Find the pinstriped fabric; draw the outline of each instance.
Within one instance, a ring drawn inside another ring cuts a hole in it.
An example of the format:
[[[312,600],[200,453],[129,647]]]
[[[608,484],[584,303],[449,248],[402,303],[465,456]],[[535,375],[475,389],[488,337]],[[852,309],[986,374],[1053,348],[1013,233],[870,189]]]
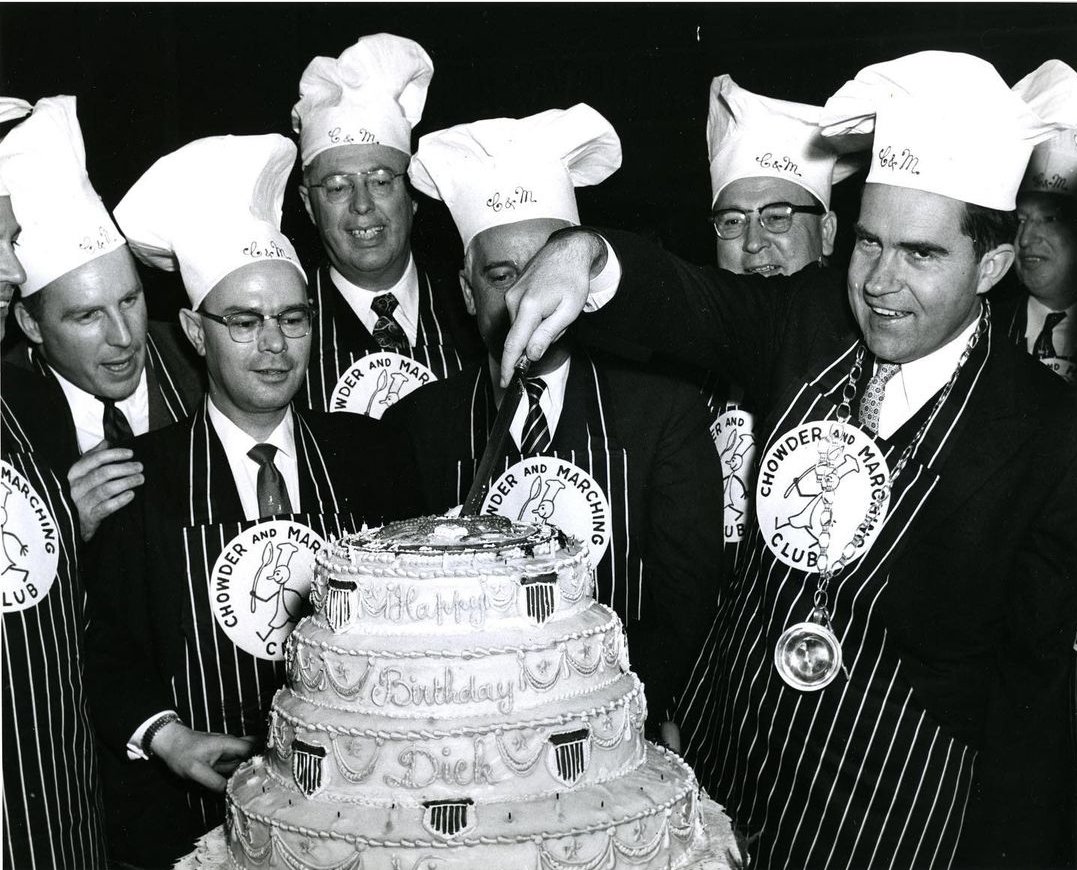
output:
[[[82,680],[82,648],[85,625],[84,593],[79,576],[76,516],[55,473],[36,462],[29,440],[6,401],[2,403],[3,486],[12,483],[9,469],[20,475],[33,492],[40,510],[47,511],[56,529],[57,575],[39,604],[15,611],[5,609],[0,630],[3,746],[3,867],[18,870],[29,868],[104,868],[106,864],[95,747]],[[5,527],[5,536],[14,531]]]
[[[227,465],[214,468],[210,460],[210,426],[204,404],[191,420],[191,444],[188,457],[191,494],[188,510],[189,525],[181,531],[187,583],[183,615],[187,641],[182,662],[175,664],[172,684],[174,707],[193,729],[212,732],[256,736],[264,732],[270,701],[284,679],[283,662],[258,658],[235,646],[216,621],[210,599],[210,580],[215,562],[235,536],[257,524],[253,521],[219,521],[210,498],[214,475],[232,475]],[[306,422],[297,414],[294,419],[300,479],[310,481],[318,504],[301,506],[310,510],[279,517],[294,520],[309,527],[326,539],[358,530],[352,517],[343,513],[322,454]],[[208,830],[224,818],[223,799],[201,792],[190,791],[187,800]]]
[[[889,514],[868,554],[830,584],[833,625],[840,638],[848,672],[822,691],[802,694],[783,683],[773,664],[774,643],[785,628],[804,619],[811,610],[814,577],[788,567],[770,555],[757,524],[745,544],[745,557],[734,573],[678,711],[685,753],[704,786],[727,806],[737,825],[748,834],[754,865],[763,868],[949,868],[958,845],[977,754],[947,733],[918,702],[880,614],[879,602],[890,580],[889,567],[938,483],[936,465],[979,380],[991,346],[989,332],[960,376],[968,389],[955,391],[892,491]],[[791,398],[772,434],[772,440],[804,421],[831,418],[851,359],[852,347]],[[905,443],[881,444],[891,467]],[[910,437],[916,417],[894,439]]]
[[[631,637],[631,624],[642,617],[643,579],[642,557],[630,547],[628,488],[630,479],[630,470],[626,452],[619,444],[605,410],[602,381],[594,362],[581,355],[573,357],[573,365],[584,365],[591,395],[586,413],[586,444],[572,449],[557,446],[558,434],[554,433],[552,449],[546,454],[567,461],[591,474],[607,495],[611,511],[611,535],[609,545],[595,572],[596,583],[595,596],[598,601],[615,609],[625,624],[626,631]],[[465,500],[493,422],[493,396],[487,365],[481,365],[478,370],[471,395],[471,437],[469,458],[458,463],[455,470],[456,500],[460,504]],[[494,472],[494,479],[522,458],[513,451]]]
[[[184,419],[190,415],[193,409],[186,406],[180,389],[168,367],[152,335],[147,332],[147,352],[149,364],[153,366],[159,390],[168,412],[173,422]]]
[[[317,271],[312,287],[314,300],[318,310],[312,330],[312,350],[306,385],[306,394],[309,407],[321,411],[331,411],[331,398],[336,384],[355,362],[368,354],[377,352],[381,349],[331,283],[326,267]],[[429,276],[419,269],[419,299],[417,335],[415,344],[405,355],[427,366],[439,380],[463,369],[463,359],[449,341],[448,328],[436,310]]]

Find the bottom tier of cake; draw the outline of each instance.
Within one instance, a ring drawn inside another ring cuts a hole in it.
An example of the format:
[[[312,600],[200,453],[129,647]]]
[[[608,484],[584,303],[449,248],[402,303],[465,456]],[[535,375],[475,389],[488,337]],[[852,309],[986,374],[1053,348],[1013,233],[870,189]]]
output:
[[[630,867],[639,870],[685,867],[704,842],[694,775],[676,755],[647,744],[645,762],[629,776],[537,799],[478,806],[467,800],[433,801],[421,807],[362,808],[322,799],[300,799],[276,788],[261,757],[246,762],[229,781],[226,832],[233,866],[245,870],[475,870],[483,868],[523,868],[545,870]]]

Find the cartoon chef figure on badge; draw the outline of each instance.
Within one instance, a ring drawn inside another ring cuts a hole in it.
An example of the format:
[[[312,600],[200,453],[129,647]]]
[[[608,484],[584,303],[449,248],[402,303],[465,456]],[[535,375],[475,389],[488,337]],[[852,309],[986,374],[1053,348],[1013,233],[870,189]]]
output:
[[[0,602],[5,613],[23,610],[35,606],[46,596],[54,581],[58,563],[58,536],[56,526],[46,504],[26,479],[7,462],[3,462],[0,477]]]
[[[855,552],[856,559],[871,546],[886,515],[889,499],[887,484],[890,474],[885,458],[872,438],[855,427],[839,423],[810,422],[802,424],[773,441],[759,465],[756,494],[757,512],[765,543],[777,559],[791,567],[812,573],[818,572],[819,540],[826,513],[824,492],[830,493],[832,504],[831,552],[839,552],[852,539],[876,497],[882,498],[879,520],[868,528]]]
[[[352,364],[339,380],[333,391],[329,405],[329,411],[362,414],[379,420],[387,409],[414,390],[437,379],[432,370],[420,362],[397,353],[384,351],[367,355]]]
[[[265,632],[257,631],[257,637],[266,642],[273,633],[298,621],[302,599],[301,590],[288,585],[292,577],[290,562],[299,549],[293,544],[284,542],[276,545],[267,542],[263,551],[262,562],[254,577],[251,592],[251,614],[257,613],[260,602],[272,604],[273,608]]]

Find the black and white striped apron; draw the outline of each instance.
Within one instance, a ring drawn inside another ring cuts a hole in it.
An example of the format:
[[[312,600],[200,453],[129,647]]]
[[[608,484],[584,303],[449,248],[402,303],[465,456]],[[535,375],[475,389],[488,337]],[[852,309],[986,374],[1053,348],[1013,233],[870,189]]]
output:
[[[891,491],[889,514],[867,554],[830,583],[831,613],[848,671],[822,690],[808,694],[788,687],[774,667],[774,646],[786,627],[808,618],[817,577],[786,566],[768,550],[756,522],[693,676],[677,712],[685,754],[704,786],[728,809],[738,827],[748,834],[755,866],[767,868],[948,868],[959,840],[977,752],[947,734],[917,699],[875,606],[889,581],[889,565],[906,543],[915,518],[937,485],[952,433],[985,364],[992,340],[988,331],[962,371],[956,387]],[[771,439],[759,452],[804,421],[832,419],[856,351],[853,345],[783,404],[780,416],[767,421]],[[931,409],[932,400],[889,440],[877,440],[891,468]],[[861,397],[873,363],[868,353],[857,395]]]
[[[596,568],[596,599],[614,609],[622,619],[630,639],[632,625],[642,618],[642,560],[635,542],[635,530],[631,528],[628,496],[629,468],[627,454],[619,439],[604,396],[603,378],[594,363],[586,355],[575,353],[571,365],[578,368],[576,375],[583,384],[583,408],[568,407],[569,389],[566,385],[566,404],[562,410],[548,455],[564,460],[588,473],[601,488],[609,504],[611,525],[609,545]],[[455,497],[459,504],[465,499],[484,449],[496,411],[488,366],[482,365],[478,370],[472,389],[470,412],[472,434],[467,458],[457,462],[455,470]],[[494,473],[495,481],[523,458],[510,438],[509,452]]]
[[[313,530],[325,540],[358,530],[351,513],[342,509],[319,447],[299,414],[294,415],[296,449],[300,480],[311,480],[316,496],[311,510],[257,521],[220,521],[212,504],[213,475],[224,475],[232,482],[230,467],[210,467],[210,427],[204,407],[192,420],[192,434],[188,459],[191,486],[187,525],[181,532],[188,584],[181,618],[185,637],[185,656],[172,667],[172,685],[175,708],[186,724],[196,730],[237,735],[264,735],[272,695],[284,682],[283,652],[274,660],[250,654],[233,642],[222,628],[213,612],[217,592],[211,575],[219,557],[237,536],[251,529],[267,529],[274,521],[289,520]],[[207,829],[223,820],[223,799],[200,790],[190,790],[187,799]]]
[[[105,869],[106,865],[96,753],[83,684],[83,642],[85,627],[85,595],[79,575],[77,515],[55,473],[37,461],[25,433],[6,402],[2,406],[3,461],[0,476],[0,508],[3,562],[0,578],[4,591],[2,624],[3,692],[3,867],[13,870],[50,870],[54,868]],[[35,544],[45,543],[46,559],[35,562]]]
[[[312,409],[325,412],[333,411],[332,395],[338,383],[356,361],[367,355],[381,350],[354,311],[333,284],[326,266],[317,271],[312,289],[317,312],[312,331],[311,354],[306,385],[307,402]],[[424,270],[418,268],[419,296],[417,338],[407,355],[429,369],[437,380],[460,372],[463,367],[463,361],[449,334],[448,326],[438,314],[429,277]]]

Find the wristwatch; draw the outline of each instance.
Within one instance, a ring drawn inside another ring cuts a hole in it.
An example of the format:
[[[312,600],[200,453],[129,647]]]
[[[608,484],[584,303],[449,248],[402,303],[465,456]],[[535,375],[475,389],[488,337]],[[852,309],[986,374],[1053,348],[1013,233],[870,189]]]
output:
[[[140,748],[147,758],[154,756],[151,746],[154,738],[165,726],[174,722],[182,722],[181,717],[174,712],[166,712],[153,721],[146,729],[141,740]]]

